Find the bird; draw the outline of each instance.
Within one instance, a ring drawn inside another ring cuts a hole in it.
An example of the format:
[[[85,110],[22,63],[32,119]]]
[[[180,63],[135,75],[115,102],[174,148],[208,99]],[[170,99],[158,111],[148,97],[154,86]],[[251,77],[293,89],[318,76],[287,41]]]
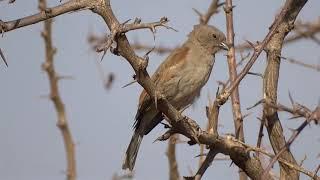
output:
[[[228,50],[228,47],[224,33],[214,26],[208,25],[203,25],[199,24],[194,26],[192,31],[183,45],[173,50],[170,54],[160,65],[151,77],[151,79],[159,91],[164,94],[168,101],[178,110],[182,110],[193,103],[200,95],[201,90],[208,80],[210,76],[215,60],[215,54],[222,49]],[[139,148],[143,138],[147,134],[163,120],[163,114],[158,110],[154,100],[153,101],[144,89],[140,95],[137,113],[136,113],[134,126],[134,133],[125,154],[122,169],[127,169],[133,171]]]

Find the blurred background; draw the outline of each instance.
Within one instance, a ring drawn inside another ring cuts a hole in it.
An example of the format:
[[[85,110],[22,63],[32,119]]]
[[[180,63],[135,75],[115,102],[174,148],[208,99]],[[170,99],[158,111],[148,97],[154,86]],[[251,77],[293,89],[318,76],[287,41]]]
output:
[[[103,35],[108,32],[105,24],[101,18],[89,11],[81,11],[60,16],[54,19],[53,28],[53,42],[58,51],[54,59],[58,75],[71,76],[72,80],[63,80],[59,82],[61,95],[65,106],[69,123],[76,145],[78,180],[97,179],[95,180],[111,179],[114,174],[123,174],[121,166],[124,153],[132,135],[132,127],[137,107],[138,98],[142,89],[137,83],[123,89],[122,86],[132,81],[133,70],[125,60],[108,52],[104,59],[100,62],[101,54],[94,52],[88,42],[88,35]],[[55,180],[65,178],[65,151],[60,131],[56,126],[57,116],[53,105],[48,96],[49,90],[48,77],[40,67],[44,60],[44,44],[40,34],[43,29],[43,22],[6,33],[0,40],[0,46],[6,57],[9,67],[0,62],[0,179],[6,180],[39,179]],[[185,40],[187,35],[200,20],[192,8],[205,13],[211,1],[179,0],[174,1],[168,0],[157,1],[145,0],[126,1],[122,0],[112,0],[111,5],[120,22],[139,17],[144,22],[158,21],[163,15],[170,19],[169,25],[175,28],[177,32],[158,27],[155,42],[150,31],[144,30],[131,31],[127,34],[131,44],[136,42],[152,46],[176,47]],[[249,0],[243,1],[235,0],[234,18],[235,38],[236,44],[244,43],[246,39],[254,42],[263,39],[284,1],[261,1]],[[296,101],[312,109],[319,103],[320,81],[320,72],[282,61],[279,85],[279,103],[290,105],[288,94],[289,90]],[[152,142],[165,131],[162,126],[158,126],[154,131],[144,138],[138,157],[134,174],[134,179],[168,179],[168,163],[166,155],[167,142]],[[260,121],[256,119],[262,115],[261,106],[249,111],[245,109],[262,98],[262,78],[248,75],[240,84],[240,99],[243,114],[253,113],[244,120],[245,141],[252,145],[256,144]],[[216,57],[216,62],[209,81],[202,91],[200,99],[184,113],[197,120],[204,129],[207,122],[205,114],[205,107],[208,103],[208,97],[213,98],[218,86],[217,81],[227,81],[228,73],[225,53],[221,52]],[[319,129],[313,124],[305,129],[291,147],[298,163],[305,158],[304,167],[313,171],[319,163],[320,141]],[[282,56],[293,58],[309,64],[320,64],[319,43],[305,39],[287,45],[283,49]],[[33,14],[38,12],[38,0],[23,1],[19,0],[10,5],[5,1],[0,2],[0,19],[4,21],[12,20]],[[196,172],[198,165],[199,146],[192,146],[182,143],[177,145],[177,157],[180,174],[184,176],[192,175],[189,172]],[[228,160],[214,162],[202,179],[238,179],[238,168]],[[229,102],[220,110],[219,129],[220,134],[234,133],[231,105]],[[301,12],[297,19],[303,22],[319,20],[320,1],[313,0],[308,2]],[[289,120],[289,114],[279,113],[287,139],[291,134],[290,128],[297,128],[302,121],[301,119]],[[151,74],[168,54],[159,55],[151,52],[148,69]],[[218,27],[225,32],[225,15],[222,9],[219,13],[213,17],[209,23]],[[263,52],[251,71],[263,74],[265,66],[265,56]],[[114,80],[110,89],[106,89],[103,80],[114,73]],[[58,0],[51,0],[47,2],[50,7],[60,4]],[[263,146],[271,152],[268,140],[264,137]],[[138,54],[143,55],[145,51],[138,51]],[[303,174],[300,179],[308,179]]]

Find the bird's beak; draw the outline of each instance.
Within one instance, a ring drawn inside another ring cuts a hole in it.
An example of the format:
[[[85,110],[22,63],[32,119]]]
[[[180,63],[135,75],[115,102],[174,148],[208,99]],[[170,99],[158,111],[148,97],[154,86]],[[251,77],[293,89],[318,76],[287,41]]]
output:
[[[221,42],[219,45],[219,47],[225,50],[229,50],[229,48],[227,44],[225,43],[227,42]]]

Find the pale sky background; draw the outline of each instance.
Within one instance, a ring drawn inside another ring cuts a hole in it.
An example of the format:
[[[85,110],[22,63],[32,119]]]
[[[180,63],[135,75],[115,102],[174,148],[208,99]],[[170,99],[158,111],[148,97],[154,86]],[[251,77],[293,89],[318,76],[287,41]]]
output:
[[[65,14],[56,18],[53,25],[53,43],[59,49],[55,59],[56,69],[59,74],[72,76],[75,80],[64,80],[59,83],[61,95],[66,108],[68,120],[75,140],[79,180],[101,180],[110,179],[114,173],[122,174],[121,166],[124,153],[131,137],[138,96],[142,88],[137,84],[124,88],[120,88],[132,80],[133,70],[123,58],[108,53],[101,64],[106,74],[112,72],[117,76],[110,92],[105,90],[97,70],[96,62],[102,56],[92,51],[87,42],[88,33],[102,34],[106,32],[106,26],[101,18],[89,11]],[[7,33],[0,40],[0,46],[9,62],[9,69],[0,61],[0,81],[1,85],[0,104],[0,180],[36,180],[45,179],[50,180],[65,179],[65,153],[60,132],[56,126],[56,112],[51,102],[43,97],[49,93],[48,78],[40,67],[44,59],[43,39],[39,36],[44,24],[40,23]],[[158,29],[155,44],[173,47],[183,42],[194,24],[198,24],[198,18],[192,9],[193,7],[204,13],[211,1],[179,0],[169,0],[155,1],[151,0],[119,1],[112,0],[111,4],[116,15],[121,22],[139,17],[145,22],[156,21],[165,16],[171,20],[169,24],[180,32],[175,32],[165,29]],[[253,41],[262,40],[266,34],[275,16],[284,1],[260,1],[250,0],[242,1],[236,0],[234,12],[236,43],[242,43],[246,39]],[[288,91],[290,91],[295,100],[311,108],[317,106],[320,89],[320,73],[283,61],[281,68],[279,87],[279,102],[289,105]],[[135,169],[135,178],[139,180],[150,179],[168,179],[168,166],[165,154],[167,142],[152,143],[154,139],[164,132],[164,128],[160,126],[143,139]],[[291,148],[298,162],[308,154],[303,166],[313,171],[319,163],[320,142],[319,128],[312,124],[303,131]],[[217,88],[216,80],[226,80],[228,74],[225,56],[221,53],[216,56],[216,63],[211,77],[207,85],[203,88],[202,95],[196,105],[188,109],[185,114],[197,120],[202,127],[206,125],[205,107],[208,103],[208,92],[213,96]],[[319,45],[311,41],[300,41],[284,47],[283,56],[294,58],[310,64],[320,63]],[[6,21],[29,15],[38,12],[38,0],[16,0],[15,4],[0,3],[0,19]],[[241,102],[243,114],[249,113],[246,109],[262,98],[262,80],[254,76],[247,76],[240,85]],[[199,147],[180,144],[177,147],[178,164],[181,175],[190,175],[189,169],[196,173],[199,159],[194,158],[199,152]],[[238,179],[237,168],[228,161],[215,161],[205,174],[203,179]],[[256,144],[259,122],[256,118],[262,115],[260,106],[251,112],[255,112],[245,119],[245,131],[246,141],[250,144]],[[234,133],[230,103],[221,108],[219,134]],[[299,20],[314,21],[319,17],[320,1],[310,0],[299,15]],[[150,31],[138,30],[127,34],[130,40],[152,45],[153,39]],[[279,114],[288,138],[291,134],[289,129],[298,127],[303,119],[289,120],[286,113]],[[151,74],[166,56],[151,54],[148,69]],[[223,10],[209,22],[225,31],[225,16]],[[263,73],[265,66],[265,55],[263,52],[251,71]],[[59,0],[49,0],[50,7],[59,4]],[[271,150],[267,140],[264,145]],[[301,179],[308,179],[303,174]]]

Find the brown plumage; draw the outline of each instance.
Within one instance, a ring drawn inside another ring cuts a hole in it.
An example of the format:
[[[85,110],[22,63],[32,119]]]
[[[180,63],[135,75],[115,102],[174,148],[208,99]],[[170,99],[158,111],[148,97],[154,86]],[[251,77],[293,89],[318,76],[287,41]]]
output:
[[[181,47],[174,50],[158,68],[151,78],[158,90],[162,92],[173,106],[179,110],[184,108],[192,103],[199,96],[201,88],[205,85],[210,75],[214,62],[214,54],[222,48],[227,48],[224,34],[216,28],[212,26],[202,25],[197,25],[189,35],[188,39]],[[122,168],[133,170],[140,144],[144,135],[148,134],[153,128],[163,120],[162,113],[156,109],[154,102],[144,89],[140,96],[136,119],[134,126],[135,130],[130,143],[126,152],[125,159]]]

